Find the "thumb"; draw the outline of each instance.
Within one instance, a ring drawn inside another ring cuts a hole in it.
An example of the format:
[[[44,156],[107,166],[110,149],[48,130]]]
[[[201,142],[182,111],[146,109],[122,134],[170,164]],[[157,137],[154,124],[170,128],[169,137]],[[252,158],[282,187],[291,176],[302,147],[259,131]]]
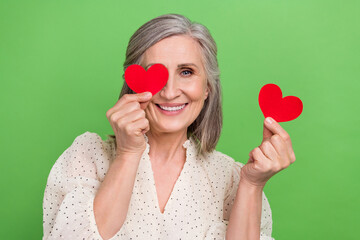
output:
[[[147,108],[148,104],[149,104],[152,97],[152,96],[151,92],[146,92],[142,93],[144,95],[141,95],[140,104],[141,109],[143,109],[143,110]],[[149,94],[151,95],[146,95]]]
[[[262,142],[263,142],[268,139],[270,139],[273,134],[266,126],[266,118],[263,123],[263,138]]]

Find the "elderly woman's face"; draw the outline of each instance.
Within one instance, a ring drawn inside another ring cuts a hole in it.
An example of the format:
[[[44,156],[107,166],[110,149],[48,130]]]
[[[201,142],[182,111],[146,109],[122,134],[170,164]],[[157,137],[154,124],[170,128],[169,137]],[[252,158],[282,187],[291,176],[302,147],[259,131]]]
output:
[[[163,132],[181,132],[187,129],[198,116],[208,95],[208,90],[206,82],[205,70],[202,61],[201,49],[199,43],[190,37],[185,35],[179,35],[166,38],[156,43],[145,52],[142,64],[146,70],[153,64],[160,63],[167,67],[169,74],[169,78],[165,87],[153,96],[149,104],[145,110],[150,126],[150,131]]]

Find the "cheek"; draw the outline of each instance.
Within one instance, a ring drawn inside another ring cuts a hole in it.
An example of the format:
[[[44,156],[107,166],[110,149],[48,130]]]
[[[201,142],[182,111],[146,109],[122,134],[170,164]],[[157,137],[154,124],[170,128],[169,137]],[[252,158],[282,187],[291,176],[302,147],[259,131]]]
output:
[[[205,89],[204,85],[200,82],[193,82],[195,83],[188,84],[185,89],[185,90],[187,94],[191,99],[192,101],[196,101],[201,100],[204,98],[205,94]]]

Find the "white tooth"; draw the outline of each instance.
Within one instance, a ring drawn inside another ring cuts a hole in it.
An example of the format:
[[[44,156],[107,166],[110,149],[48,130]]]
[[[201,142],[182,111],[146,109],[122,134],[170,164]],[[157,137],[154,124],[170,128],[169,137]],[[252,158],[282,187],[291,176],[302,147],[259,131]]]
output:
[[[168,107],[159,105],[161,109],[162,108],[164,110],[170,111],[174,111],[182,109],[184,106],[185,108],[185,103],[184,105],[176,107]]]

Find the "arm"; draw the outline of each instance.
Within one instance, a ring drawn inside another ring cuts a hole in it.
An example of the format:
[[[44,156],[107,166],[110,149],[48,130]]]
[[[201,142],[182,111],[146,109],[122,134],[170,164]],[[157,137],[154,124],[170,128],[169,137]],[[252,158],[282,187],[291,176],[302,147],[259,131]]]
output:
[[[245,240],[252,239],[256,240],[260,239],[260,227],[261,219],[262,201],[262,197],[263,187],[258,187],[250,185],[245,182],[240,180],[234,204],[233,205],[230,216],[226,234],[226,240]]]
[[[236,198],[230,217],[230,221],[227,233],[228,239],[254,239],[269,238],[270,236],[263,236],[261,223],[262,217],[261,206],[263,205],[262,200],[267,200],[261,197],[262,190],[266,182],[276,173],[286,168],[291,164],[295,162],[295,155],[292,148],[292,144],[288,133],[276,122],[269,117],[264,120],[263,140],[260,146],[252,150],[249,155],[250,157],[248,163],[241,167],[241,177]],[[265,206],[269,204],[265,201]],[[268,219],[266,222],[272,223]],[[267,216],[264,213],[264,218]]]
[[[246,190],[248,186],[242,187],[248,182],[241,181],[241,168],[245,165],[239,162],[234,162],[231,176],[230,183],[227,187],[227,190],[224,201],[224,214],[223,221],[227,227],[230,220],[230,216],[232,212],[232,208],[235,206],[235,202],[244,202],[239,198],[244,199],[248,199],[242,195],[245,191],[245,196],[249,195],[250,192]],[[260,236],[260,240],[275,240],[271,237],[272,233],[272,213],[269,202],[264,192],[262,190],[261,209]],[[225,234],[223,239],[228,239],[225,236],[228,229],[224,226],[224,230]],[[235,215],[239,215],[235,213],[232,217],[232,222],[237,220],[234,220]],[[255,201],[247,200],[252,203]],[[239,212],[235,209],[234,207],[234,211]],[[245,204],[248,208],[250,206]],[[236,205],[239,206],[239,204]]]
[[[120,229],[126,218],[134,184],[135,179],[138,166],[141,156],[139,155],[124,155],[122,156],[117,156],[110,166],[108,171],[96,195],[94,202],[94,212],[97,225],[100,233],[103,239],[108,239],[115,235]]]
[[[108,223],[104,223],[101,218],[108,214],[112,218],[116,216],[126,215],[127,208],[127,199],[126,194],[118,194],[121,190],[111,193],[112,189],[118,186],[130,195],[131,195],[131,183],[137,163],[136,158],[131,158],[135,161],[126,161],[127,157],[116,158],[108,169],[108,173],[105,177],[103,182],[100,182],[97,172],[98,168],[105,167],[106,159],[101,159],[99,150],[104,149],[100,137],[92,133],[86,132],[75,139],[73,143],[57,160],[53,166],[49,174],[44,194],[43,205],[43,240],[58,239],[92,239],[101,240],[115,234],[111,228],[107,228]],[[118,225],[113,227],[118,230],[117,235],[121,235],[126,236],[126,228],[122,228],[123,220]],[[117,204],[107,198],[107,196],[114,196],[114,198],[125,198],[120,200],[122,204],[126,205],[122,208]],[[105,205],[122,212],[109,214]],[[96,153],[99,156],[97,160],[93,160]],[[98,229],[98,223],[101,227]],[[118,174],[114,173],[118,170]],[[120,181],[124,181],[123,185]]]
[[[52,168],[48,177],[43,200],[43,240],[58,239],[83,239],[84,237],[94,239],[101,239],[94,220],[93,211],[93,200],[97,189],[101,184],[96,173],[97,169],[95,163],[90,158],[94,152],[97,144],[89,145],[92,143],[98,143],[98,140],[93,133],[86,132],[76,138],[70,147],[66,149],[56,161]]]

